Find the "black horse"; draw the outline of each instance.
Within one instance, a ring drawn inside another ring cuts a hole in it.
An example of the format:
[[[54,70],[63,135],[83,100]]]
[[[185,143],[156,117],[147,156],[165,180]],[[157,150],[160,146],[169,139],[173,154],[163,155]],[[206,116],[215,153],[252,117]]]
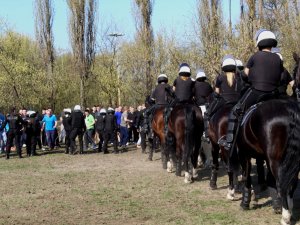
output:
[[[192,183],[192,174],[196,177],[195,170],[197,163],[200,149],[201,145],[201,137],[203,133],[204,129],[203,120],[201,109],[194,105],[176,105],[172,111],[168,123],[168,130],[166,138],[166,155],[171,155],[173,161],[176,165],[176,175],[181,176],[182,165],[185,172],[185,183]]]
[[[296,101],[290,100],[281,100],[277,99],[264,102],[258,104],[253,111],[253,107],[249,109],[250,113],[243,122],[238,133],[237,142],[238,151],[232,151],[230,159],[231,163],[237,165],[236,157],[237,155],[245,177],[245,185],[241,205],[242,209],[249,209],[249,205],[251,200],[251,158],[258,158],[266,160],[268,170],[267,181],[269,186],[277,189],[277,196],[273,203],[274,212],[280,212],[282,205],[282,215],[281,224],[289,224],[291,216],[293,194],[297,185],[300,162],[300,109]]]

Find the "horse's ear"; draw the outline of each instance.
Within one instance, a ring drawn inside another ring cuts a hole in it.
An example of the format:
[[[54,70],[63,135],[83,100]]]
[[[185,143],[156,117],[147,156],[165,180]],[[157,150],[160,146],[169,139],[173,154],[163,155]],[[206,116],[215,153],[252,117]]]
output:
[[[298,64],[299,60],[299,57],[297,53],[295,52],[293,52],[293,57],[296,63],[297,62]]]

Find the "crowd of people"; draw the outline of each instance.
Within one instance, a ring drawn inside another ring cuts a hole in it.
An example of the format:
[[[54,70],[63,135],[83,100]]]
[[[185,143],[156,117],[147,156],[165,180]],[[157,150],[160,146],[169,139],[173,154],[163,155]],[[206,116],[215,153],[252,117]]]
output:
[[[137,108],[124,106],[120,106],[116,108],[109,107],[106,109],[96,105],[83,111],[78,104],[73,109],[69,108],[64,109],[59,116],[54,115],[51,108],[44,109],[39,113],[35,111],[24,108],[17,112],[14,106],[6,116],[0,113],[0,154],[6,154],[6,159],[10,158],[11,147],[15,148],[19,158],[22,158],[22,148],[26,148],[26,152],[28,157],[37,155],[37,147],[44,151],[48,149],[51,151],[64,145],[66,154],[82,154],[86,151],[91,149],[97,152],[109,153],[108,149],[108,145],[113,144],[113,153],[117,153],[126,151],[126,146],[133,144],[140,148],[141,139],[140,132],[143,121],[143,117],[144,105],[138,106]],[[79,143],[77,149],[76,141],[77,137]]]

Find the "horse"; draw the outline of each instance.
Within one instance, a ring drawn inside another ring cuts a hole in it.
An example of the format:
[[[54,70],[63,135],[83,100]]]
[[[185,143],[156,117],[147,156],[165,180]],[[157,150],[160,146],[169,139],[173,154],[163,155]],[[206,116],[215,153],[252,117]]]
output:
[[[184,183],[192,183],[192,176],[195,177],[195,168],[197,167],[198,157],[201,145],[201,137],[203,133],[204,129],[202,113],[200,108],[194,105],[187,105],[179,105],[175,106],[170,115],[168,123],[168,130],[166,138],[166,156],[171,155],[172,160],[176,165],[176,175],[181,176],[182,165],[185,172],[185,176]],[[172,164],[168,161],[168,167]]]
[[[298,148],[300,145],[300,109],[296,101],[275,99],[263,102],[251,107],[247,112],[237,134],[237,145],[238,151],[234,151],[230,152],[230,160],[233,165],[241,165],[243,173],[245,177],[242,200],[240,205],[244,209],[249,209],[249,205],[251,200],[251,158],[260,158],[266,160],[268,170],[267,179],[268,185],[276,189],[276,198],[273,202],[274,211],[279,214],[282,208],[282,215],[281,224],[290,224],[291,212],[293,205],[292,197],[297,185],[300,163],[300,151]]]
[[[234,175],[232,165],[229,164],[229,156],[228,151],[225,150],[224,147],[218,144],[219,139],[227,133],[228,121],[228,116],[234,105],[234,103],[228,102],[221,107],[214,113],[209,122],[208,130],[208,134],[212,147],[212,157],[213,161],[210,180],[210,187],[212,190],[217,189],[217,177],[219,166],[219,154],[222,160],[226,165],[226,169],[228,174],[229,183],[227,195],[227,199],[234,200],[234,195],[237,188],[238,181],[237,178],[237,174]],[[264,180],[264,168],[262,160],[257,160],[258,173],[258,177],[259,183],[263,185],[265,181]],[[238,171],[238,168],[234,169]]]

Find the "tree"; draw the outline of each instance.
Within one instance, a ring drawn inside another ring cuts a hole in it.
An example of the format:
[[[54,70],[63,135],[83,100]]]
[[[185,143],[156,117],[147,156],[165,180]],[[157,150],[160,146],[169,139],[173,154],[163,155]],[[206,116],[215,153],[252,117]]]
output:
[[[69,29],[70,27],[70,37],[74,59],[75,65],[78,71],[80,78],[80,103],[82,107],[86,105],[86,96],[85,96],[87,80],[91,75],[92,68],[94,64],[95,59],[96,35],[96,21],[95,23],[97,8],[97,0],[67,0],[70,12]]]
[[[47,78],[48,76],[47,82],[49,89],[50,94],[49,99],[50,106],[54,111],[55,107],[56,97],[55,99],[56,92],[54,74],[54,64],[55,60],[54,51],[54,42],[52,26],[53,24],[53,14],[54,12],[53,7],[52,0],[35,0],[35,24],[36,36],[40,49],[42,57],[47,73]]]
[[[151,23],[152,10],[153,2],[152,0],[135,0],[136,4],[138,7],[139,11],[139,15],[137,18],[139,24],[138,27],[138,38],[142,41],[142,45],[144,53],[144,58],[146,67],[145,68],[145,73],[146,94],[150,94],[153,86],[153,81],[154,81],[152,72],[153,62],[153,44],[154,40],[153,35],[153,31]]]

